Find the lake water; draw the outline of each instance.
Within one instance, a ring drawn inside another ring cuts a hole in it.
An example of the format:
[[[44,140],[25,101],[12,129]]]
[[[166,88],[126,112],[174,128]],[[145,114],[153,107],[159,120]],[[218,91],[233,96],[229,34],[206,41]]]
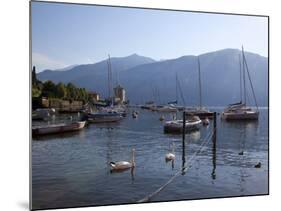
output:
[[[32,140],[32,209],[56,208],[127,203],[135,203],[152,193],[164,184],[181,169],[183,162],[182,135],[168,135],[163,133],[163,123],[159,121],[160,113],[140,110],[138,118],[134,119],[129,115],[119,123],[111,124],[90,124],[84,130],[70,134],[47,136]],[[197,131],[186,135],[185,148],[185,160],[189,161],[193,157],[190,167],[185,173],[178,176],[160,192],[152,197],[151,201],[163,201],[191,199],[264,194],[268,194],[268,109],[261,109],[259,121],[243,122],[229,122],[221,121],[219,115],[217,119],[217,140],[215,150],[212,141],[206,142],[205,138],[212,131],[212,124]],[[132,147],[136,149],[136,166],[133,171],[129,170],[121,173],[110,173],[109,161],[130,160]],[[171,150],[174,142],[176,158],[174,163],[165,163],[165,154]],[[261,168],[253,168],[258,162],[262,164]],[[166,119],[172,118],[170,114],[165,114]],[[193,156],[200,149],[199,153]],[[243,155],[238,154],[243,151]]]

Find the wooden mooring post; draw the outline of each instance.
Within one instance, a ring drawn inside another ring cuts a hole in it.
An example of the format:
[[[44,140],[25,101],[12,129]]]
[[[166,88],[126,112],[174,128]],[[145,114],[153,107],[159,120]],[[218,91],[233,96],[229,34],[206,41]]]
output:
[[[212,151],[212,161],[213,167],[211,175],[213,180],[217,179],[216,178],[216,140],[217,124],[217,116],[216,112],[214,112],[213,125],[213,133],[212,140],[213,144]]]
[[[185,135],[186,118],[186,113],[187,112],[183,111],[183,121],[182,136],[182,175],[186,174],[185,173],[185,164],[186,160],[185,155],[185,137],[186,133]]]

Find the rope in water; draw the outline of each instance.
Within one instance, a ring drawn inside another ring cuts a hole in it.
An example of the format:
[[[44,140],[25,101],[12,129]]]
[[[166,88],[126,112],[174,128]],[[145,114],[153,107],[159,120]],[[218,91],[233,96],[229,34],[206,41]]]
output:
[[[153,197],[160,192],[169,184],[177,177],[182,173],[186,172],[192,165],[193,162],[196,155],[201,152],[204,146],[209,143],[212,138],[214,133],[212,131],[212,133],[210,132],[200,146],[199,150],[196,151],[187,162],[187,164],[185,165],[173,176],[164,184],[155,191],[152,193],[148,195],[140,200],[137,201],[137,203],[147,202],[148,201]]]

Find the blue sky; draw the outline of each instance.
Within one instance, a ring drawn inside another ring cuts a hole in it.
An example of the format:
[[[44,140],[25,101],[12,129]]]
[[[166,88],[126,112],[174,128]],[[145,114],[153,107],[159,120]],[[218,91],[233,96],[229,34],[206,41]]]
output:
[[[32,62],[37,68],[38,73],[45,69],[55,69],[64,67],[75,64],[83,64],[94,63],[106,59],[108,54],[114,57],[118,57],[127,56],[135,53],[158,60],[176,58],[185,55],[197,55],[226,48],[236,48],[240,49],[242,44],[247,51],[253,52],[267,57],[268,49],[267,18],[261,17],[229,15],[154,10],[94,6],[32,2]]]

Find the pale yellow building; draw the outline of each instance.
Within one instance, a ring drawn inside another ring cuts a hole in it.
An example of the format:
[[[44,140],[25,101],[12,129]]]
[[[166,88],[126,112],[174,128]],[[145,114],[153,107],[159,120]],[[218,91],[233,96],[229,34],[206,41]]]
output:
[[[89,92],[89,95],[94,102],[96,102],[100,100],[100,95],[98,93],[94,92]]]
[[[118,85],[114,88],[115,100],[119,103],[124,103],[125,101],[125,89],[119,85]]]

